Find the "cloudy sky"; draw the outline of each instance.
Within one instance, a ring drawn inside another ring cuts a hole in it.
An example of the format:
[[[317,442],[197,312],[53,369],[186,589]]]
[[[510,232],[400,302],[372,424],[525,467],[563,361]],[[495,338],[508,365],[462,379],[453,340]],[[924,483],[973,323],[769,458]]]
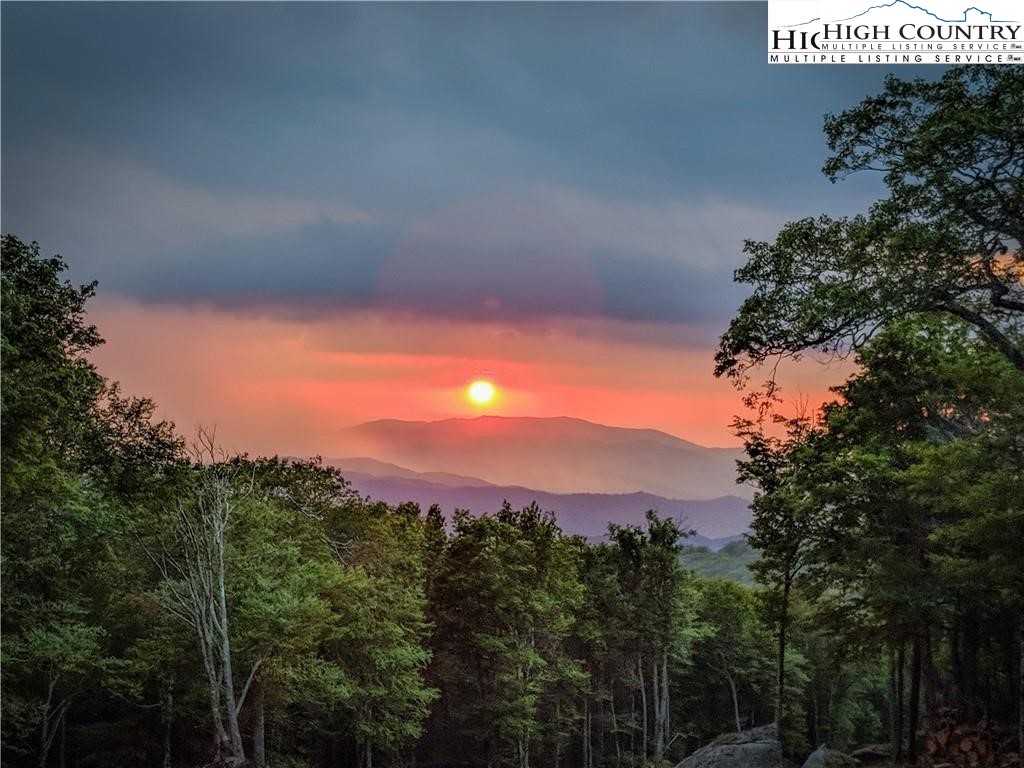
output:
[[[660,428],[705,444],[732,445],[728,421],[741,407],[736,391],[711,376],[713,345],[745,293],[731,282],[745,238],[767,238],[792,217],[860,212],[881,192],[878,178],[853,178],[834,186],[819,173],[826,155],[821,118],[877,91],[889,69],[872,66],[767,66],[765,3],[718,2],[665,4],[486,4],[4,3],[2,7],[2,229],[66,257],[75,280],[100,280],[91,316],[109,342],[95,357],[102,371],[135,393],[151,395],[185,432],[198,423],[216,424],[231,447],[260,452],[337,454],[336,432],[346,425],[382,417],[429,419],[478,413],[463,392],[475,377],[494,380],[500,395],[485,410],[508,415],[571,415],[611,424]],[[792,373],[791,393],[819,394],[838,375],[819,366]],[[937,75],[937,68],[898,67],[900,76]]]

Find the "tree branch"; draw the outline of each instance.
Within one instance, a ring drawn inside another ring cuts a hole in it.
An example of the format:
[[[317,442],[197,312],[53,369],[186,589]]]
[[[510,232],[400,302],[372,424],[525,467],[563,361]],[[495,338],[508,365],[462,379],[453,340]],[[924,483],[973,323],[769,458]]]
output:
[[[236,707],[236,717],[241,711],[257,671],[265,659],[261,658],[254,663],[247,680],[238,700]]]
[[[1020,371],[1024,371],[1024,353],[1014,345],[1012,341],[1000,331],[998,327],[981,315],[957,303],[950,298],[945,301],[941,306],[952,314],[970,323],[979,329],[986,338]]]

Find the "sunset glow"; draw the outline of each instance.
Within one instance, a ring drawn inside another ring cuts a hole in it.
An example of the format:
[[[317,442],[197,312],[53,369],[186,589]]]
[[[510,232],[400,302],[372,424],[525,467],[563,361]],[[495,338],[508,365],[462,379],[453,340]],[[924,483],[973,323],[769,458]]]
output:
[[[479,405],[486,405],[493,401],[495,394],[495,388],[490,382],[483,380],[474,381],[468,388],[467,393],[471,401]]]
[[[853,182],[833,186],[804,152],[821,144],[820,114],[857,100],[885,77],[872,68],[800,70],[814,81],[778,108],[777,68],[730,60],[717,91],[684,57],[709,35],[747,30],[744,5],[705,3],[620,7],[478,5],[462,10],[465,28],[449,23],[454,5],[319,4],[282,31],[267,6],[251,22],[283,43],[269,51],[247,46],[222,81],[199,82],[164,62],[183,46],[202,45],[204,61],[221,61],[233,11],[210,4],[173,5],[182,20],[172,35],[147,23],[96,60],[93,43],[122,11],[100,3],[52,19],[36,4],[13,4],[4,12],[28,31],[4,40],[11,104],[18,128],[4,131],[4,183],[21,192],[4,200],[4,229],[67,259],[73,283],[99,282],[88,316],[108,342],[91,355],[100,372],[134,395],[149,396],[184,435],[199,425],[216,426],[226,449],[255,454],[346,456],[343,430],[368,421],[573,417],[607,425],[659,429],[705,446],[737,446],[730,422],[745,411],[741,392],[712,373],[717,342],[748,292],[733,282],[746,239],[771,240],[785,222],[815,209],[826,193],[835,212],[862,210],[875,191]],[[809,360],[779,373],[784,399],[820,403],[844,373]],[[108,77],[137,67],[160,87],[140,110],[132,79],[107,87]],[[62,65],[54,65],[32,35],[61,17]],[[289,44],[313,57],[302,88],[270,89],[297,66]],[[598,51],[645,51],[642,65],[610,68]],[[508,48],[477,49],[498,28],[508,33]],[[558,30],[576,29],[584,12],[589,19],[584,36],[563,40]],[[183,32],[191,26],[223,30],[197,41]],[[476,62],[469,78],[451,77],[457,61]],[[195,116],[190,130],[170,130],[184,115]],[[779,157],[803,160],[779,176]],[[236,94],[231,108],[218,106],[225,92]],[[133,121],[107,121],[109,114],[132,114]],[[553,111],[571,91],[580,100]],[[102,104],[74,101],[96,92]],[[310,44],[326,29],[329,45]]]

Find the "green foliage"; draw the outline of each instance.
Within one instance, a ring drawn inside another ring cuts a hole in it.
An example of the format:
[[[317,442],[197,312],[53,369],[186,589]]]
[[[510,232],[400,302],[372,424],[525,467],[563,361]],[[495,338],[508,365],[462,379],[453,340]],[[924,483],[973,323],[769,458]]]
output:
[[[736,279],[755,288],[722,338],[715,371],[742,379],[751,368],[769,359],[818,350],[833,354],[860,348],[879,328],[902,318],[939,315],[964,321],[1019,370],[1024,370],[1021,324],[1024,302],[1020,273],[1024,262],[1024,162],[1024,132],[1018,118],[1024,107],[1024,79],[1017,67],[953,67],[938,82],[887,80],[883,93],[825,121],[832,157],[824,168],[831,178],[862,170],[883,170],[891,194],[864,216],[836,219],[824,216],[788,223],[773,242],[746,242],[747,264],[736,272]]]
[[[1016,716],[1024,739],[1024,696],[1012,670],[1024,671],[1020,552],[1024,521],[1024,420],[1022,246],[1024,242],[1023,79],[1020,69],[1000,67],[951,68],[937,81],[887,79],[883,92],[825,121],[831,156],[824,169],[832,180],[863,170],[882,171],[889,193],[863,216],[808,218],[785,225],[773,242],[747,242],[748,261],[735,278],[754,287],[720,342],[715,371],[745,385],[749,371],[766,362],[812,351],[855,356],[858,371],[834,391],[838,399],[824,409],[820,421],[772,417],[778,394],[774,385],[748,398],[758,416],[735,422],[749,452],[740,474],[757,486],[751,542],[763,555],[752,567],[761,583],[780,646],[777,686],[784,737],[791,741],[802,718],[807,736],[845,745],[886,728],[899,758],[915,759],[922,714],[947,705],[968,721],[981,717],[983,686],[986,717],[1008,721]],[[801,713],[787,716],[787,639],[806,660],[808,675]]]
[[[442,727],[462,733],[467,757],[482,749],[489,760],[508,761],[537,741],[560,742],[559,721],[541,721],[545,695],[566,686],[580,686],[585,679],[577,661],[567,656],[565,642],[572,627],[572,617],[584,596],[577,577],[576,548],[559,534],[552,518],[534,505],[515,511],[506,504],[500,513],[473,518],[461,513],[455,517],[453,534],[433,575],[430,599],[435,657],[430,678],[441,691],[440,708]]]
[[[759,553],[744,539],[730,542],[717,551],[713,551],[705,547],[691,546],[684,546],[680,554],[682,565],[703,579],[725,579],[746,586],[753,586],[754,580],[750,567],[759,557]]]

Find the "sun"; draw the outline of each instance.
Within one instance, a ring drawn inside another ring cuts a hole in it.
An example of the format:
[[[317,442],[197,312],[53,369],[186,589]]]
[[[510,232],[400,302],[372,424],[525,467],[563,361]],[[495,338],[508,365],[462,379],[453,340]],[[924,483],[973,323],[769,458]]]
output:
[[[494,398],[496,391],[494,386],[490,382],[483,380],[478,380],[470,384],[467,390],[468,397],[474,404],[483,405],[490,403]]]

